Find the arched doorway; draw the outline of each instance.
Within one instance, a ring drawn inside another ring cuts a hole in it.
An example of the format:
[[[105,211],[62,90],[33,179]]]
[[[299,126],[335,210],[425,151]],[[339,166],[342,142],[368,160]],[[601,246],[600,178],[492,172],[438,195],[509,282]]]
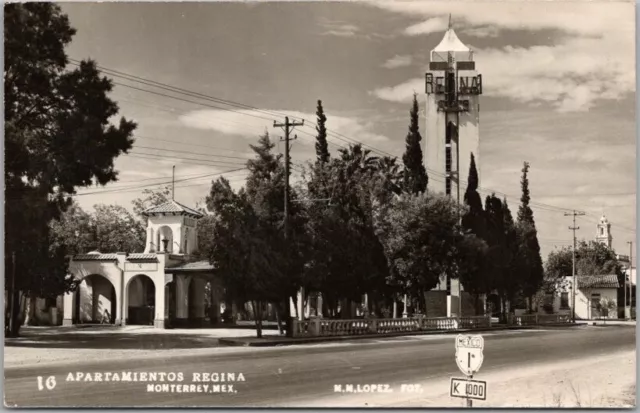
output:
[[[127,315],[126,324],[133,325],[153,325],[155,313],[155,286],[152,280],[144,274],[140,274],[133,277],[129,282],[127,288]]]
[[[117,304],[117,298],[114,286],[106,277],[98,274],[91,274],[82,280],[74,294],[74,323],[102,323],[111,324],[115,323]]]
[[[170,227],[165,225],[159,228],[157,234],[157,239],[158,251],[165,252],[169,252],[169,253],[173,252],[173,232]]]

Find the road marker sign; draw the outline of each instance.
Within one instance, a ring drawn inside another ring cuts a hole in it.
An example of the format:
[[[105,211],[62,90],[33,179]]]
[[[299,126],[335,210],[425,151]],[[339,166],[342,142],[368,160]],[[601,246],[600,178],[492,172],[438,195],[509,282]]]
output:
[[[451,378],[451,382],[450,395],[453,397],[481,400],[486,400],[486,382],[484,381],[455,378]]]
[[[457,335],[455,344],[456,352],[455,356],[456,362],[461,372],[467,376],[471,376],[480,370],[483,360],[484,338],[480,335]]]

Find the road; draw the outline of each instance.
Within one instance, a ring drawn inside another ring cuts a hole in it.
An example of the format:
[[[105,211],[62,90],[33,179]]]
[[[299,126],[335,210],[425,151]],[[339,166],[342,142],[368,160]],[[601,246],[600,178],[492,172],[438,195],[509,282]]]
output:
[[[427,379],[442,379],[443,383],[460,374],[454,360],[454,335],[439,335],[370,340],[355,340],[338,344],[321,344],[263,349],[241,348],[231,353],[202,356],[187,355],[162,359],[133,361],[129,360],[116,360],[98,363],[87,360],[69,366],[5,369],[5,402],[7,406],[30,407],[250,407],[305,406],[323,400],[337,400],[352,395],[334,392],[335,384],[387,384],[397,389],[403,384],[420,383]],[[592,357],[619,351],[635,349],[635,327],[583,327],[550,329],[543,331],[524,330],[486,333],[482,373],[533,364]],[[144,382],[67,381],[69,373],[124,372],[181,372],[185,381],[176,384],[232,384],[234,393],[149,393]],[[236,382],[193,383],[193,373],[236,373]],[[46,388],[46,378],[54,375],[56,384],[51,391]],[[38,376],[42,377],[42,391],[38,385]],[[240,372],[245,381],[237,381]]]

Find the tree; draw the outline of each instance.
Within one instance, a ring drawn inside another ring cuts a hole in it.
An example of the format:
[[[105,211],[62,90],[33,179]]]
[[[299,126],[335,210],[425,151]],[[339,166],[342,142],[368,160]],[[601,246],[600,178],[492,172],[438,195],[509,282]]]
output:
[[[453,273],[456,250],[460,245],[462,238],[457,224],[458,216],[457,205],[448,197],[438,194],[433,195],[419,194],[406,194],[394,200],[389,209],[378,218],[376,232],[382,242],[390,270],[390,280],[399,290],[423,301],[423,293],[432,289],[437,285],[442,273]]]
[[[488,248],[486,240],[488,236],[486,217],[481,198],[478,192],[478,175],[475,162],[475,156],[471,155],[467,189],[464,195],[464,202],[466,206],[461,222],[465,237],[460,248],[459,260],[460,266],[460,278],[464,288],[475,296],[477,302],[480,294],[487,294],[491,292],[492,286],[490,282],[490,270],[486,256],[488,252]]]
[[[118,105],[106,96],[112,89],[112,81],[100,75],[94,62],[83,60],[75,70],[66,70],[68,60],[64,50],[76,32],[58,6],[52,3],[11,3],[4,8],[5,26],[5,200],[5,274],[16,274],[14,289],[11,277],[5,277],[5,288],[12,301],[9,337],[19,333],[18,310],[20,294],[40,293],[59,294],[73,288],[73,283],[66,282],[65,259],[52,260],[49,256],[50,221],[58,216],[70,203],[64,196],[75,193],[76,188],[96,183],[102,185],[117,179],[117,173],[114,167],[114,158],[128,151],[133,143],[132,133],[136,125],[122,117],[117,127],[112,125],[108,121],[118,113]]]
[[[378,303],[389,297],[390,292],[386,282],[388,273],[383,247],[375,233],[374,218],[376,211],[384,206],[386,200],[391,198],[387,192],[399,187],[398,169],[394,159],[374,157],[360,145],[352,145],[339,151],[340,155],[321,167],[314,166],[306,188],[309,199],[324,199],[325,201],[309,201],[305,207],[305,232],[307,236],[306,258],[303,283],[311,290],[322,294],[325,307],[324,314],[331,317],[350,317],[350,301],[360,301],[364,293],[369,295],[369,303],[375,313],[378,309]]]
[[[143,213],[147,209],[164,204],[172,199],[171,197],[172,189],[168,185],[160,189],[144,189],[142,192],[143,197],[136,198],[132,202],[134,215],[146,225],[149,218],[143,215]]]
[[[511,284],[509,276],[513,258],[513,251],[510,247],[510,242],[513,242],[512,231],[508,224],[509,220],[509,212],[505,211],[503,203],[493,194],[487,197],[485,203],[485,208],[487,220],[487,257],[488,265],[487,269],[490,275],[489,285],[498,292],[502,302],[501,317],[505,320],[507,312],[506,304],[508,300]]]
[[[135,218],[133,214],[120,205],[108,205],[100,204],[94,206],[95,212],[93,218],[93,224],[95,233],[96,245],[97,250],[103,252],[125,252],[130,253],[139,252],[143,252],[145,247],[146,233],[145,226]]]
[[[64,253],[68,255],[85,254],[98,248],[95,236],[94,223],[92,215],[83,210],[77,202],[73,201],[72,203],[60,217],[51,221],[50,226],[51,236],[50,249],[52,253],[57,250],[64,249]]]
[[[423,162],[423,155],[420,144],[422,138],[419,129],[419,108],[416,94],[414,94],[413,103],[410,112],[410,122],[409,131],[406,138],[406,148],[403,157],[403,162],[405,166],[404,173],[404,185],[405,191],[415,194],[420,193],[425,191],[428,183],[428,177]]]
[[[317,124],[316,129],[317,133],[315,146],[316,152],[317,161],[321,163],[326,163],[330,160],[330,155],[328,149],[327,134],[327,130],[325,124],[327,119],[325,115],[321,100],[318,100],[317,105],[317,109],[316,113],[317,117]]]
[[[293,202],[290,211],[292,222],[290,236],[286,240],[283,229],[284,207],[284,167],[281,156],[273,153],[273,145],[266,134],[260,137],[257,145],[250,145],[257,156],[246,163],[250,172],[245,189],[235,193],[225,179],[219,179],[214,183],[206,200],[208,210],[212,212],[213,217],[210,223],[212,239],[202,242],[201,247],[210,249],[200,251],[219,269],[229,290],[236,300],[251,301],[256,315],[257,335],[261,336],[261,311],[266,303],[272,303],[284,317],[287,312],[289,298],[299,289],[303,263],[298,245],[302,225],[295,223],[299,216],[297,203]],[[292,201],[297,198],[292,190]]]
[[[522,171],[521,187],[522,191],[521,202],[518,213],[518,225],[521,239],[519,255],[520,262],[518,267],[522,278],[522,288],[524,296],[529,299],[529,307],[532,311],[532,297],[541,288],[544,278],[544,270],[542,260],[540,253],[540,246],[537,237],[537,233],[532,210],[529,205],[530,201],[529,180],[528,181],[529,163],[525,161]]]

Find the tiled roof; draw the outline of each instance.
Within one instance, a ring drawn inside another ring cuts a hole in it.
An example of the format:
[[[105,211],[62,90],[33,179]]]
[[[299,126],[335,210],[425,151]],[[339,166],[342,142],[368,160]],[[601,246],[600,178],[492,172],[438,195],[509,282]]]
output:
[[[157,258],[156,254],[150,253],[144,254],[146,253],[132,253],[127,256],[127,260],[130,261],[144,261],[157,262]]]
[[[117,260],[117,255],[115,254],[90,253],[88,254],[80,254],[73,256],[73,261],[104,261]]]
[[[206,260],[201,260],[203,261],[199,261],[184,263],[175,267],[166,268],[165,271],[167,273],[180,272],[203,271],[214,271],[214,266],[210,262]]]
[[[617,276],[614,274],[610,274],[606,275],[601,275],[577,276],[578,288],[619,288],[619,284]]]
[[[184,214],[202,218],[203,214],[193,209],[181,204],[174,200],[172,200],[165,203],[148,209],[143,212],[143,215],[163,214],[167,213],[174,214]]]

